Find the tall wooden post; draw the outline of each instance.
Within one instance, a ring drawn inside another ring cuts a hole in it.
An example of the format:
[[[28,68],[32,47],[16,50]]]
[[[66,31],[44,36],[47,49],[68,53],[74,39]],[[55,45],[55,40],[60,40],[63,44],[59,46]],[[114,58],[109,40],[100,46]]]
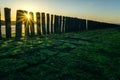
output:
[[[30,17],[30,24],[31,36],[34,36],[35,34],[34,21],[34,17],[33,12],[31,12],[29,13]]]
[[[6,38],[11,38],[11,9],[9,8],[4,8],[5,15],[5,19],[6,31]]]
[[[79,19],[80,23],[79,21],[80,26],[80,30],[86,30],[86,20],[84,19]],[[89,26],[88,25],[88,27],[89,27]]]
[[[25,36],[29,36],[29,19],[25,17],[27,16],[25,15],[28,15],[28,12],[26,11],[24,11],[24,15],[25,21],[24,19],[25,31]]]
[[[58,30],[58,17],[59,16],[55,15],[54,24],[54,33],[59,33],[57,32]]]
[[[75,18],[75,27],[74,25],[75,29],[75,32],[78,32],[79,30],[79,19],[77,18]]]
[[[62,21],[62,16],[59,16],[59,25],[58,30],[59,32],[57,33],[61,33],[61,23],[62,25],[61,21],[62,23],[61,19]]]
[[[88,20],[86,20],[86,30],[88,30]]]
[[[54,29],[53,22],[53,15],[51,15],[51,33],[54,33]]]
[[[59,22],[60,16],[57,16],[57,32],[55,33],[60,33],[59,29],[60,31],[59,27],[60,28]]]
[[[67,17],[63,16],[63,24],[62,31],[65,32],[65,30],[66,18]]]
[[[0,40],[2,37],[1,26],[1,9],[0,12]]]
[[[22,36],[22,23],[23,11],[21,10],[17,10],[16,21],[16,38],[21,38]]]
[[[49,27],[50,23],[50,16],[51,15],[47,14],[47,34],[51,33],[50,32],[49,28],[50,26]]]
[[[45,23],[45,13],[42,13],[42,30],[43,34],[46,34]]]
[[[65,32],[69,32],[69,28],[68,30],[69,26],[69,17],[66,17],[65,29]]]
[[[38,11],[36,14],[37,27],[37,35],[41,35],[41,31],[40,18],[40,13]]]

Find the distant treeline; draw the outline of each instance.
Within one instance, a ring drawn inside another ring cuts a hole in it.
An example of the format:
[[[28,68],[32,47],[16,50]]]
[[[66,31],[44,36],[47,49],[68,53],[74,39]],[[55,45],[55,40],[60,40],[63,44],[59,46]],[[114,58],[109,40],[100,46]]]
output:
[[[1,20],[1,25],[5,25],[5,21],[3,20]],[[11,21],[11,25],[15,25],[16,23],[16,21]]]

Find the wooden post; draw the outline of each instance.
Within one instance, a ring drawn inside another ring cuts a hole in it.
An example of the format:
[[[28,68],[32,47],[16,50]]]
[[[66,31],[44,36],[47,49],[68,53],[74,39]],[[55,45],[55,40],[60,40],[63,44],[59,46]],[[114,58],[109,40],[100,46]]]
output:
[[[11,9],[9,8],[4,8],[5,14],[5,19],[6,31],[6,38],[11,38]]]
[[[59,25],[58,29],[60,30],[58,30],[60,34],[62,31],[61,30],[61,26],[62,22],[61,24],[62,20],[62,16],[59,16]]]
[[[68,30],[68,32],[73,32],[75,27],[75,23],[74,22],[76,21],[72,19],[74,18],[70,17],[69,17]]]
[[[45,34],[46,34],[45,23],[45,13],[42,13],[42,33]]]
[[[24,11],[24,16],[25,18],[24,22],[25,28],[25,36],[29,36],[29,20],[28,17],[27,19],[25,15],[28,15],[28,12],[26,11]]]
[[[66,17],[65,29],[65,32],[70,32],[68,31],[69,23],[69,17]]]
[[[62,31],[65,32],[65,30],[66,18],[67,17],[63,16],[63,24]]]
[[[51,33],[54,33],[54,29],[53,22],[53,15],[51,15]]]
[[[75,18],[75,27],[74,25],[75,29],[75,32],[78,32],[79,30],[79,19],[77,18]]]
[[[49,28],[50,26],[49,27],[50,23],[50,16],[51,15],[47,14],[47,34],[51,33],[50,32]]]
[[[1,26],[1,9],[0,12],[0,40],[2,37]]]
[[[54,33],[59,33],[57,32],[58,30],[58,17],[59,16],[55,15],[54,24]]]
[[[34,36],[35,35],[34,22],[34,17],[33,12],[31,12],[29,13],[30,17],[30,24],[31,36]]]
[[[86,30],[88,30],[88,20],[86,18]]]
[[[79,19],[80,23],[79,21],[80,26],[80,30],[86,30],[86,20],[84,19]],[[89,29],[89,26],[88,27]]]
[[[22,23],[23,11],[21,10],[17,10],[16,21],[16,38],[21,38],[22,36]]]
[[[38,11],[36,14],[37,27],[37,35],[41,35],[41,31],[40,18],[40,13]]]
[[[57,16],[57,28],[56,26],[57,30],[56,33],[59,33],[59,26],[60,28],[59,22],[60,16]]]

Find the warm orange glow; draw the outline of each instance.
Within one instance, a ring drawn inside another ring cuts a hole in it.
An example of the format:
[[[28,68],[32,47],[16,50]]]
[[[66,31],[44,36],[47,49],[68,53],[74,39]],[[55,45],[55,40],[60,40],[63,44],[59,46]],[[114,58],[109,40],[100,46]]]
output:
[[[25,14],[25,16],[29,21],[31,17],[29,14]]]

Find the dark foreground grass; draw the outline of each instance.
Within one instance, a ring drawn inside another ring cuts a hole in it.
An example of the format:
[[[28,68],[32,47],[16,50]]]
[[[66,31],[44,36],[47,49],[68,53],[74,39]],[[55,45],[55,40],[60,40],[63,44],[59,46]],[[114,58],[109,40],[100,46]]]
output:
[[[22,39],[18,41],[12,39],[4,41],[0,39],[0,80],[119,80],[120,78],[120,30],[119,28],[117,29],[95,30],[93,31],[85,31],[77,33],[68,33],[55,35],[51,35],[44,37],[36,37],[32,38]]]

